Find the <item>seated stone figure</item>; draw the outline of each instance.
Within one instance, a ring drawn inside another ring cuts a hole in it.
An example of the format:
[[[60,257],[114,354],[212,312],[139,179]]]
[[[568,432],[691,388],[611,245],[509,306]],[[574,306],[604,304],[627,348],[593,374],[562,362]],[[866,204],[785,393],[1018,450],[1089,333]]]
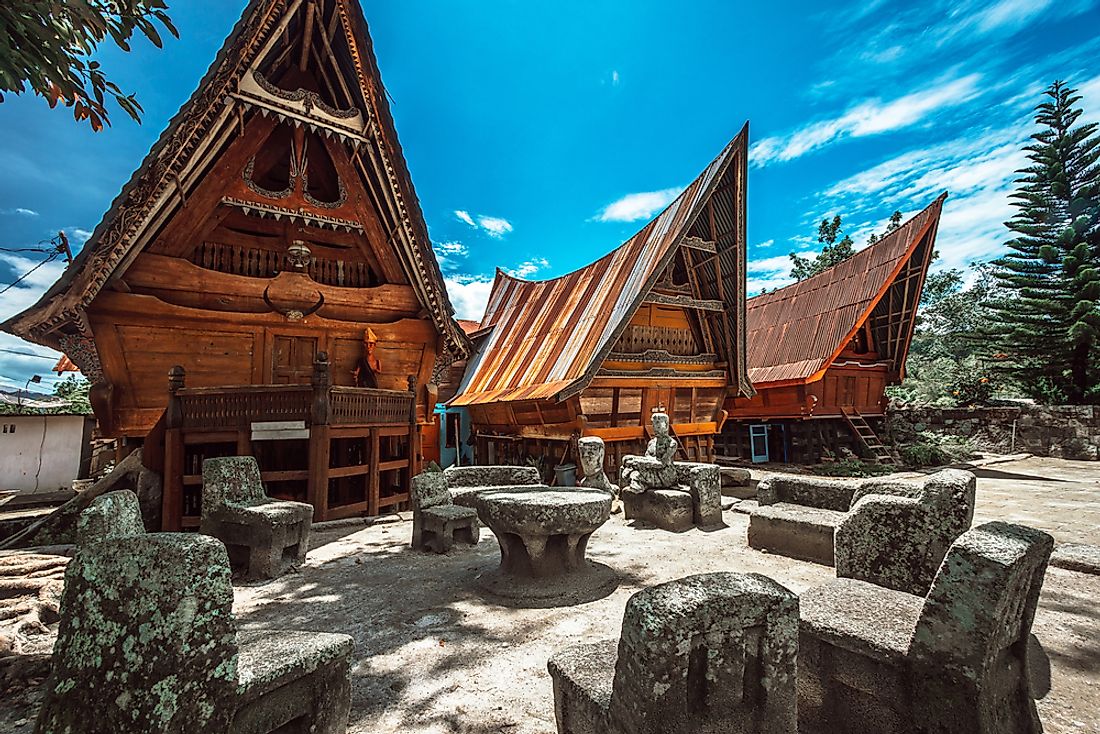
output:
[[[767,577],[755,574],[713,573],[696,575],[651,587],[635,594],[627,603],[620,639],[573,646],[556,653],[547,664],[553,680],[558,734],[707,734],[718,731],[733,734],[796,734],[796,675],[798,600],[793,593]]]
[[[253,456],[206,459],[203,463],[203,487],[200,532],[216,537],[225,544],[235,572],[239,571],[248,579],[274,579],[303,562],[308,550],[313,511],[311,504],[273,499],[265,494],[258,465]]]
[[[595,436],[581,437],[578,441],[578,451],[584,475],[579,485],[583,487],[602,490],[617,496],[619,487],[611,483],[604,469],[606,450],[603,438]]]
[[[281,733],[342,734],[346,729],[350,700],[350,636],[334,634],[256,630],[238,633],[232,611],[233,595],[227,551],[218,540],[198,534],[155,533],[113,538],[81,546],[67,567],[60,611],[61,618],[45,700],[35,730],[37,734],[182,734],[189,732],[248,734]]]
[[[445,553],[452,547],[455,540],[475,545],[479,542],[479,525],[478,514],[475,509],[454,504],[443,471],[435,467],[412,478],[413,529],[411,546],[415,549],[428,548],[438,553]]]
[[[717,465],[688,462],[674,462],[673,458],[678,448],[678,442],[669,435],[669,417],[663,413],[654,413],[652,418],[655,437],[649,441],[646,455],[642,457],[629,455],[623,457],[620,478],[622,482],[621,496],[625,517],[651,523],[663,529],[676,532],[686,530],[696,525],[701,527],[721,525],[721,473]]]
[[[927,595],[914,595],[854,579],[840,578],[802,594],[798,668],[799,728],[800,734],[927,734],[1038,734],[1042,729],[1033,698],[1028,670],[1029,636],[1053,540],[1046,532],[992,521],[965,532],[951,546]]]

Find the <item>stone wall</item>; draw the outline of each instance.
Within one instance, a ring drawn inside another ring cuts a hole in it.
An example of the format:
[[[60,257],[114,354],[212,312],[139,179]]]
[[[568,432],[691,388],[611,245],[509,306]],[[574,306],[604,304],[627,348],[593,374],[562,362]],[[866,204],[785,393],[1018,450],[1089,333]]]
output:
[[[1006,453],[1013,452],[1027,452],[1036,455],[1072,459],[1100,460],[1100,406],[1022,406],[1007,407],[953,408],[925,407],[890,408],[890,422],[894,431],[909,429],[917,432],[927,430],[970,438],[978,450]],[[1015,422],[1015,441],[1013,446],[1013,426]]]

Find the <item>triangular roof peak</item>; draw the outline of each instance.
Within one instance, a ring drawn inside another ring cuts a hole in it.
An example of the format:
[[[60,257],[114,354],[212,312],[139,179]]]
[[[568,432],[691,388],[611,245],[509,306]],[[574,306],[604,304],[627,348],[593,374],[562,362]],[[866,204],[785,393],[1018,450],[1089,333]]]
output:
[[[726,301],[724,321],[716,341],[731,374],[731,383],[743,394],[751,393],[744,362],[744,325],[745,199],[748,123],[674,201],[626,242],[594,262],[565,275],[542,281],[522,280],[498,268],[480,328],[491,329],[477,347],[454,405],[521,400],[566,398],[587,386],[630,320],[707,207],[719,197],[718,214],[723,230],[706,261],[696,269],[702,297]]]
[[[330,147],[337,140],[373,198],[384,247],[392,245],[395,265],[413,287],[420,302],[444,337],[445,350],[458,357],[466,352],[469,343],[451,317],[451,307],[392,120],[359,0],[251,0],[195,92],[177,113],[114,202],[76,260],[38,303],[2,325],[5,330],[56,348],[64,336],[88,336],[84,312],[101,290],[120,278],[138,253],[163,230],[174,214],[188,206],[228,149],[254,124],[265,117],[307,131]],[[275,218],[300,218],[314,228],[353,229],[355,222],[326,211],[324,202],[312,210],[274,207],[259,213]],[[219,203],[234,205],[231,197],[222,197]]]
[[[869,321],[882,358],[892,360],[895,372],[902,373],[912,334],[921,289],[930,264],[943,203],[947,197],[946,191],[924,209],[892,232],[842,262],[814,276],[747,300],[748,364],[750,378],[756,387],[813,382],[820,379],[863,325]]]

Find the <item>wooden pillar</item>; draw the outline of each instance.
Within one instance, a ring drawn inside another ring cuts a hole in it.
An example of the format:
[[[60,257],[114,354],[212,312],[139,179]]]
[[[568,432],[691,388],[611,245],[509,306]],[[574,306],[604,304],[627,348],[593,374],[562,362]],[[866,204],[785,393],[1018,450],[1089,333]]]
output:
[[[331,415],[330,400],[331,370],[327,353],[322,351],[317,353],[313,366],[313,372],[311,377],[312,395],[309,448],[309,471],[307,483],[307,501],[314,506],[314,518],[319,521],[327,520],[328,513],[328,499],[330,455],[331,442],[330,435],[330,421]]]
[[[369,446],[370,444],[369,466],[367,477],[367,501],[368,505],[367,512],[368,516],[376,516],[379,512],[380,486],[379,463],[380,442],[377,428],[372,428],[370,431]]]
[[[409,420],[410,425],[409,436],[409,459],[407,483],[406,487],[411,491],[411,478],[421,470],[420,429],[418,418],[417,393],[417,379],[415,375],[407,375],[408,389],[411,395],[411,402]]]
[[[169,396],[165,414],[165,428],[164,469],[162,499],[162,530],[175,533],[181,529],[184,463],[183,416],[181,399],[178,394],[185,386],[185,369],[178,365],[169,370],[168,390]]]

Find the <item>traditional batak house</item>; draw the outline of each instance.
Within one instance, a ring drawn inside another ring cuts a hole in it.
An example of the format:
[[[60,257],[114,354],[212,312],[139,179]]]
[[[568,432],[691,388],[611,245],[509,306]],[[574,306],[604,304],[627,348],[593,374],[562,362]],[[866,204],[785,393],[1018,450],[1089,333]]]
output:
[[[204,457],[255,454],[270,494],[311,502],[319,520],[371,513],[407,500],[410,473],[419,470],[419,432],[434,410],[433,373],[467,354],[468,342],[451,317],[452,312],[391,117],[362,11],[356,0],[252,0],[207,74],[113,204],[75,262],[37,304],[3,325],[14,334],[64,352],[94,384],[91,397],[101,433],[145,446],[145,463],[164,472],[163,526],[168,529],[197,526]]]
[[[884,418],[887,402],[885,388],[902,380],[923,285],[933,254],[944,194],[898,229],[830,269],[789,286],[748,299],[747,314],[749,375],[757,392],[753,397],[732,396],[725,404],[729,415],[721,441],[721,454],[758,461],[818,462],[828,450],[835,454],[843,447],[882,461],[894,459],[871,426]]]
[[[713,454],[713,437],[720,432],[724,418],[723,404],[728,395],[752,395],[746,372],[744,327],[746,127],[669,207],[624,244],[586,267],[549,281],[526,281],[498,271],[479,330],[470,335],[475,349],[458,393],[448,406],[467,408],[472,419],[478,463],[519,463],[537,459],[546,470],[572,455],[577,437],[598,435],[606,441],[609,469],[623,453],[641,453],[649,436],[651,411],[666,409],[687,457],[705,459]]]

